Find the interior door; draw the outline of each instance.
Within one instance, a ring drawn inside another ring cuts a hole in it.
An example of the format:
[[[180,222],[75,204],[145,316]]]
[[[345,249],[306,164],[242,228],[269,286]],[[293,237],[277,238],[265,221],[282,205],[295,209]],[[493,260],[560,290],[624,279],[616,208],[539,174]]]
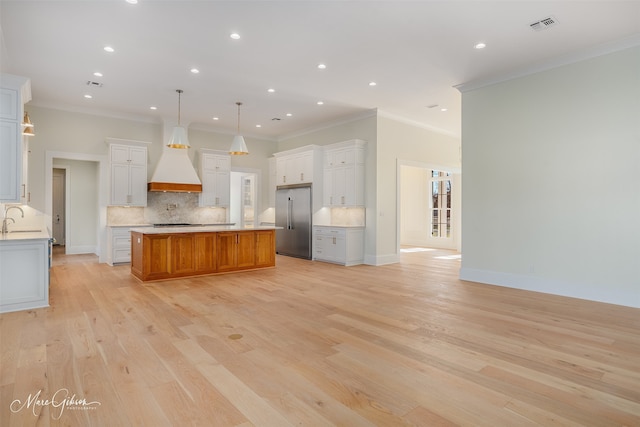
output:
[[[52,232],[55,245],[65,245],[65,209],[66,187],[66,170],[64,169],[54,168],[52,172]]]

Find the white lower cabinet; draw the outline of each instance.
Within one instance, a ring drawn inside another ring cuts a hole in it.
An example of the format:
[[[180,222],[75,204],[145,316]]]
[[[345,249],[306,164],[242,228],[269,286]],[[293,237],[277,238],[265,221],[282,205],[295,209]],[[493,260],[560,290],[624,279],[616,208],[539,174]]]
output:
[[[23,240],[0,241],[0,313],[45,307],[49,307],[49,239],[27,239]]]
[[[364,227],[343,227],[321,226],[315,226],[313,232],[314,237],[313,254],[313,260],[330,262],[348,266],[360,264],[364,262]]]
[[[131,247],[130,226],[110,226],[108,229],[107,244],[108,242],[107,263],[110,265],[121,263],[127,263],[131,262]]]

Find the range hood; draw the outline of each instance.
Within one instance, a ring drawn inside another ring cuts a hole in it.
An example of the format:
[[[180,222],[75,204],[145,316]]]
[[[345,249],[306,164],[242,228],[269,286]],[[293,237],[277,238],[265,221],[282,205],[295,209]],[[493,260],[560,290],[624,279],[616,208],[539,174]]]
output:
[[[148,191],[173,192],[202,192],[202,185],[200,180],[188,155],[188,149],[184,148],[172,148],[165,145],[150,182],[148,184]],[[173,126],[169,126],[165,123],[164,130],[166,135],[171,135]]]

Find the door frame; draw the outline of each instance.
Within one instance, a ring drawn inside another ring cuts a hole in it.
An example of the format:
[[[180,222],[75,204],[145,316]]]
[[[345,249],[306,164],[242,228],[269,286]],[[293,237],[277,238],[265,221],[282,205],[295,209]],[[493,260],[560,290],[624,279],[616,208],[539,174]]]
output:
[[[108,190],[108,155],[93,155],[93,154],[45,150],[45,212],[47,216],[47,225],[50,231],[52,228],[52,184],[53,158],[96,162],[98,166],[98,213],[99,217],[98,222],[98,228],[96,231],[99,262],[106,263],[106,246],[107,242],[106,235]],[[64,232],[68,234],[68,227]],[[69,217],[69,211],[65,215]]]

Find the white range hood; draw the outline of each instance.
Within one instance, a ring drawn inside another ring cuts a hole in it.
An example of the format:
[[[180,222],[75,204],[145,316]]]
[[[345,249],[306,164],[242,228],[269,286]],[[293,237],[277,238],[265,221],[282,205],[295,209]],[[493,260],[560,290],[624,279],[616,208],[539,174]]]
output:
[[[148,191],[177,192],[202,192],[202,184],[188,155],[188,149],[176,148],[170,148],[166,144],[173,131],[175,124],[164,122],[163,151],[148,186]]]

